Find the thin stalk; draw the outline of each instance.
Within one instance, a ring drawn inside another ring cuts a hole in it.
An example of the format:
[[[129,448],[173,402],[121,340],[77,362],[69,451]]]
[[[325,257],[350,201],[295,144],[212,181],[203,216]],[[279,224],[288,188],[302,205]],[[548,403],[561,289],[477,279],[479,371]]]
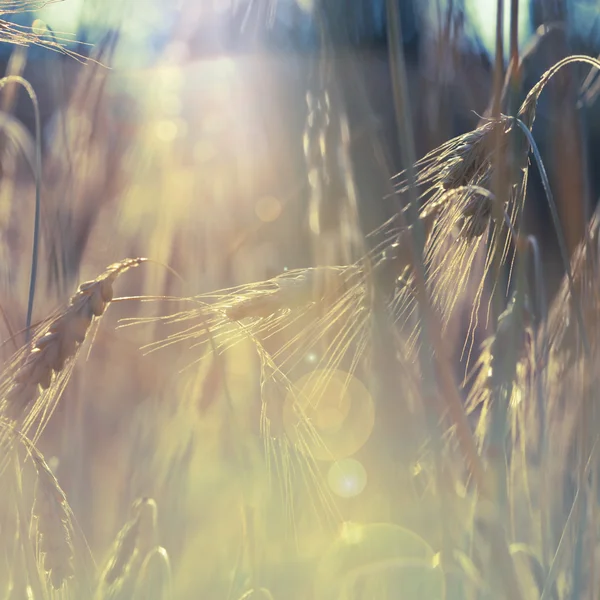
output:
[[[540,249],[537,240],[532,234],[527,237],[533,261],[536,299],[538,307],[537,319],[540,329],[541,349],[540,347],[541,365],[537,356],[537,347],[535,358],[537,370],[539,364],[539,371],[536,377],[536,404],[538,411],[540,434],[538,446],[538,453],[541,462],[539,487],[541,491],[540,498],[541,502],[540,511],[540,530],[542,545],[542,565],[547,572],[548,564],[546,550],[549,546],[549,536],[548,532],[549,512],[546,492],[547,478],[546,462],[549,455],[547,451],[546,410],[544,393],[546,389],[549,348],[547,341],[547,318],[548,312],[544,284],[543,270]]]
[[[508,95],[507,102],[507,113],[511,115],[517,114],[518,106],[518,101],[521,90],[521,73],[522,63],[520,59],[518,35],[519,19],[519,0],[511,0],[510,25],[510,63],[507,86],[507,91]]]
[[[500,437],[499,430],[504,431],[505,423],[497,423],[500,416],[499,410],[504,399],[498,398],[494,401],[490,425],[493,441],[490,446],[490,456],[494,455],[492,459],[495,478],[496,497],[493,499],[499,508],[506,505],[506,499],[499,496],[500,490],[505,490],[506,475],[504,467],[504,453],[496,444]],[[502,149],[504,133],[503,128],[498,127],[494,137],[495,161],[492,184],[494,196],[498,199],[492,206],[492,214],[496,223],[501,223],[502,211],[507,195],[506,177],[507,173],[505,155]],[[492,103],[492,119],[500,119],[504,73],[503,21],[504,9],[504,0],[497,0],[496,31],[496,45],[493,98]],[[496,329],[503,311],[504,299],[502,295],[502,286],[497,285],[501,275],[501,243],[500,228],[491,241],[492,247],[492,259],[491,270],[493,285],[492,290],[493,325]]]
[[[504,56],[503,33],[503,24],[504,4],[503,0],[497,0],[496,38],[495,62],[494,71],[494,87],[493,91],[492,118],[499,118],[501,111],[501,103],[504,78]]]
[[[41,200],[41,180],[42,150],[41,123],[38,99],[36,94],[31,84],[25,78],[15,75],[11,75],[0,79],[0,90],[9,83],[17,83],[23,86],[30,98],[33,106],[35,123],[35,206],[33,240],[27,314],[25,334],[27,344],[31,336],[31,325],[37,277],[40,230]]]
[[[551,562],[550,567],[545,581],[540,600],[550,600],[554,589],[554,585],[559,574],[562,557],[570,540],[570,530],[573,525],[573,522],[581,509],[581,497],[585,492],[581,486],[578,486],[577,490],[557,547]],[[600,436],[596,436],[587,461],[583,470],[583,478],[588,478],[591,466],[595,458],[598,443]]]
[[[522,598],[514,563],[511,557],[506,536],[505,522],[508,508],[508,488],[505,444],[508,420],[508,410],[511,392],[512,374],[514,370],[514,357],[501,356],[495,351],[494,362],[498,362],[494,376],[499,379],[494,385],[493,399],[491,408],[488,456],[493,495],[488,499],[493,503],[494,511],[489,526],[489,540],[491,551],[489,569],[495,584],[510,598]],[[490,273],[492,277],[491,305],[496,338],[502,346],[508,332],[502,331],[507,325],[501,323],[503,316],[511,322],[508,326],[510,331],[518,328],[525,290],[518,284],[515,304],[512,309],[512,314],[504,312],[504,286],[500,284],[503,249],[502,230],[499,226],[503,217],[503,209],[510,196],[510,182],[514,176],[513,165],[509,166],[503,145],[505,132],[503,127],[498,127],[494,139],[495,157],[492,182],[492,189],[498,201],[492,205],[492,214],[497,227],[492,239]],[[504,84],[504,55],[503,32],[504,1],[498,0],[496,20],[496,47],[492,112],[492,118],[497,120],[501,118],[502,97]],[[522,279],[523,260],[518,251],[518,237],[514,241],[516,246],[518,279]],[[512,347],[515,337],[508,333],[509,342]]]
[[[502,111],[502,100],[504,84],[504,55],[503,30],[504,0],[497,0],[496,31],[496,44],[491,119],[500,119]],[[506,176],[506,165],[505,154],[502,149],[504,134],[503,128],[498,127],[495,136],[494,144],[495,150],[495,161],[492,184],[494,194],[499,201],[492,206],[492,213],[496,223],[500,223],[502,218],[501,208],[507,195]],[[501,239],[499,234],[493,238],[492,243],[496,246],[493,250],[491,269],[494,283],[492,291],[492,304],[495,324],[503,310],[504,302],[500,292],[500,287],[497,283],[501,275]]]
[[[418,216],[415,169],[416,155],[414,148],[414,136],[409,105],[407,80],[400,27],[400,16],[396,0],[387,0],[388,40],[393,89],[394,103],[400,144],[407,169],[407,175],[409,200],[406,213],[409,221],[412,259],[418,300],[421,311],[421,336],[423,341],[430,340],[437,359],[438,374],[440,386],[448,403],[449,413],[456,427],[459,444],[466,460],[473,478],[479,489],[484,488],[484,473],[473,437],[447,356],[441,336],[442,329],[437,318],[432,309],[425,283],[425,269],[423,261],[423,252],[425,245],[425,234],[424,227]],[[434,381],[434,371],[431,358],[427,353],[429,345],[425,343],[420,343],[421,360],[425,381]]]
[[[580,331],[582,343],[586,356],[590,356],[590,345],[585,328],[579,294],[576,292],[574,280],[571,268],[569,255],[564,237],[562,231],[560,219],[550,186],[549,179],[537,145],[534,138],[526,124],[520,118],[515,118],[514,120],[526,136],[537,164],[556,232],[559,247],[569,286],[569,290],[574,304],[575,315],[577,320]]]

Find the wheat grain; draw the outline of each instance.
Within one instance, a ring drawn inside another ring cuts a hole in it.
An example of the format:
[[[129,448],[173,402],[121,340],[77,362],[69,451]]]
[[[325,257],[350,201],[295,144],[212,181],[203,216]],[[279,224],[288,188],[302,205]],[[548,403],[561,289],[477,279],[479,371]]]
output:
[[[74,557],[72,512],[65,494],[42,454],[28,438],[13,427],[11,423],[1,419],[0,426],[3,432],[3,453],[7,456],[18,457],[14,450],[17,445],[25,449],[27,458],[31,459],[36,475],[36,483],[32,514],[36,523],[37,547],[41,556],[39,560],[54,590],[60,590],[66,582],[74,576]],[[16,440],[16,444],[8,444],[8,439]]]
[[[519,180],[510,182],[509,197],[501,208],[505,222],[494,222],[494,198],[490,190],[494,168],[500,154],[507,153],[514,123],[503,114],[498,119],[486,119],[474,130],[450,140],[431,151],[416,163],[416,184],[422,188],[421,197],[423,203],[418,216],[427,223],[424,256],[428,285],[434,306],[441,314],[443,328],[447,327],[451,315],[461,294],[466,290],[479,255],[484,254],[484,262],[479,285],[476,290],[465,349],[470,336],[472,348],[474,330],[477,325],[478,313],[484,289],[484,280],[490,270],[493,256],[500,252],[500,263],[505,263],[518,219],[524,205],[527,176],[526,154],[517,161]],[[390,305],[397,322],[404,326],[412,323],[413,332],[409,341],[409,347],[414,347],[419,326],[414,324],[417,311],[412,265],[402,266],[402,285],[397,288]],[[387,238],[379,245],[384,249],[392,247],[403,233],[404,214],[400,212],[385,225]],[[402,173],[398,175],[397,192],[403,194],[409,189]]]
[[[447,141],[429,152],[415,164],[416,172],[416,185],[423,188],[421,196],[425,201],[420,212],[421,217],[437,209],[441,200],[450,200],[448,196],[442,198],[445,191],[472,185],[479,185],[483,187],[489,185],[496,152],[495,139],[499,132],[502,137],[501,151],[506,148],[507,136],[511,129],[511,124],[507,117],[502,116],[497,119],[487,119],[477,128]],[[405,193],[408,188],[404,173],[403,171],[395,177],[395,185],[397,193]]]
[[[37,529],[39,533],[39,545],[43,558],[44,567],[50,578],[51,583],[55,590],[59,590],[67,580],[73,577],[74,573],[73,559],[74,553],[72,538],[72,531],[71,514],[66,497],[57,480],[40,453],[31,445],[29,449],[38,477],[38,486],[34,509],[34,514],[37,518]]]
[[[475,196],[470,199],[462,210],[462,215],[464,218],[464,224],[461,228],[461,235],[465,235],[468,238],[480,237],[484,234],[488,227],[492,216],[494,200],[490,197],[483,194],[479,196]]]
[[[135,501],[132,506],[130,518],[119,532],[111,550],[111,554],[100,580],[97,592],[97,598],[107,598],[128,597],[129,591],[133,590],[138,572],[145,558],[156,546],[156,521],[157,507],[155,501],[149,498],[142,498]]]
[[[0,406],[0,414],[13,420],[22,421],[22,432],[26,434],[38,417],[48,418],[68,378],[70,367],[94,319],[102,316],[113,295],[113,284],[117,277],[125,271],[142,263],[147,259],[137,258],[124,260],[109,266],[102,274],[95,279],[81,284],[65,309],[38,329],[29,344],[19,351],[12,361],[12,367],[5,372],[0,383],[0,392],[2,399]]]

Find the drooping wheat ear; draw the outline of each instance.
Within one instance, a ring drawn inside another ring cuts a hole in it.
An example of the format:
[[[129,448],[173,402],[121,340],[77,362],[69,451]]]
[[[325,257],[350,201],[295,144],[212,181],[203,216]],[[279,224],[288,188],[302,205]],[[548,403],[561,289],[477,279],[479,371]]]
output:
[[[23,433],[27,433],[38,417],[48,419],[67,381],[73,361],[94,319],[102,316],[107,306],[113,298],[113,283],[121,273],[148,260],[143,258],[123,260],[108,267],[105,272],[95,279],[81,284],[78,290],[71,298],[69,304],[62,312],[37,329],[30,343],[19,351],[0,381],[0,414],[12,420],[21,421]]]
[[[64,583],[74,575],[73,559],[74,555],[71,513],[66,497],[57,480],[39,451],[31,444],[28,449],[38,477],[38,483],[34,509],[34,514],[37,519],[37,528],[39,535],[39,548],[43,557],[43,565],[55,590],[60,590]]]
[[[494,119],[484,123],[476,129],[464,135],[459,145],[455,149],[453,155],[449,156],[442,169],[442,187],[447,190],[455,189],[463,186],[476,185],[488,188],[491,183],[491,169],[495,152],[497,152],[496,143],[497,134],[501,135],[502,143],[501,150],[505,150],[508,143],[507,135],[510,131],[510,126],[506,119],[501,115],[498,119]]]
[[[452,139],[433,149],[416,163],[416,184],[423,189],[421,196],[425,201],[421,210],[421,217],[439,207],[441,197],[445,191],[469,185],[479,185],[485,188],[490,181],[492,166],[496,150],[496,134],[500,131],[505,141],[510,129],[510,121],[503,116],[497,119],[488,119],[475,129]],[[403,194],[409,188],[403,171],[396,176],[396,191]]]
[[[490,222],[492,204],[489,200],[493,169],[498,152],[503,153],[507,151],[512,125],[508,118],[502,115],[497,119],[487,119],[474,130],[452,139],[431,151],[416,163],[416,184],[420,189],[420,198],[422,205],[419,209],[419,218],[424,223],[426,255],[432,256],[437,248],[441,254],[446,254],[458,224],[462,239],[468,243],[484,234]],[[371,234],[382,239],[375,249],[375,253],[387,252],[391,247],[398,244],[401,237],[406,235],[405,208]],[[397,193],[402,194],[408,191],[408,185],[403,173],[399,173],[396,185]],[[497,144],[498,134],[502,144]],[[440,222],[445,222],[444,226],[440,228]],[[408,263],[404,259],[402,268]]]
[[[514,128],[510,119],[502,114],[499,118],[486,120],[474,130],[450,140],[430,152],[416,163],[416,183],[421,189],[422,205],[419,212],[420,220],[428,220],[424,257],[430,291],[434,306],[441,312],[443,325],[446,324],[459,297],[469,281],[477,256],[486,251],[484,277],[489,270],[492,256],[499,250],[504,262],[508,254],[511,229],[515,225],[523,205],[525,186],[512,181],[510,196],[501,208],[507,217],[506,221],[495,223],[492,217],[494,200],[491,194],[492,175],[500,154],[508,152],[509,141]],[[407,322],[416,309],[411,272],[402,276],[406,283],[396,292],[392,306],[398,320]],[[403,229],[403,216],[401,212],[384,226],[385,239],[380,245],[381,249],[396,243]],[[478,288],[472,315],[471,332],[475,328],[483,287],[482,283]],[[404,193],[409,189],[401,173],[397,193]],[[526,175],[526,158],[518,165]],[[489,231],[492,236],[489,245],[483,234]]]
[[[141,565],[148,554],[157,547],[156,541],[157,529],[156,523],[157,517],[157,506],[154,500],[146,497],[135,501],[132,506],[131,517],[125,524],[117,536],[108,562],[100,580],[96,597],[100,599],[123,597],[130,597]],[[123,596],[126,590],[130,591],[129,596]]]
[[[507,260],[510,240],[517,242],[516,222],[523,205],[526,175],[520,186],[513,186],[508,202],[500,202],[488,189],[479,185],[462,186],[448,190],[439,196],[439,210],[433,223],[425,247],[425,262],[427,269],[428,283],[433,304],[440,314],[443,328],[449,323],[452,313],[460,297],[469,287],[475,267],[480,264],[479,282],[475,288],[468,335],[462,350],[471,352],[474,332],[478,321],[478,313],[484,290],[484,281],[491,269],[494,253],[499,252],[502,263]],[[391,306],[395,318],[405,324],[415,310],[412,271],[404,284],[396,289]],[[500,222],[496,220],[494,206],[498,204],[503,218]],[[418,325],[413,334],[415,338]]]

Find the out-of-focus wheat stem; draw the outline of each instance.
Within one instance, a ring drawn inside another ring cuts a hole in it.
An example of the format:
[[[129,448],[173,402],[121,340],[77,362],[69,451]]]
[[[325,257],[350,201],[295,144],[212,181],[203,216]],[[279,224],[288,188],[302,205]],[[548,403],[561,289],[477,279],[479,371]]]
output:
[[[407,166],[409,202],[407,212],[409,219],[412,256],[418,298],[421,311],[422,336],[424,341],[431,339],[437,360],[441,388],[448,401],[450,415],[456,427],[459,442],[474,480],[481,489],[484,479],[483,470],[457,387],[447,359],[447,355],[441,337],[441,329],[438,324],[429,300],[425,282],[425,270],[423,262],[423,252],[425,245],[425,237],[423,225],[418,217],[415,165],[414,140],[408,98],[408,89],[400,29],[400,17],[396,0],[387,0],[388,40],[393,82],[394,99],[400,143]],[[427,343],[421,344],[423,374],[430,382],[435,378]]]
[[[519,0],[511,0],[510,27],[510,60],[513,66],[513,77],[518,79],[520,70],[520,62],[518,34],[519,20]]]
[[[557,235],[561,256],[568,280],[571,294],[575,307],[575,312],[580,332],[582,344],[586,355],[589,356],[590,352],[590,346],[586,330],[585,330],[580,297],[575,287],[571,266],[570,259],[561,227],[560,220],[551,189],[547,173],[536,143],[529,129],[521,119],[515,117],[515,121],[526,137],[536,161]]]
[[[27,80],[20,76],[16,75],[10,75],[0,79],[0,90],[9,83],[17,83],[23,86],[30,98],[34,109],[35,129],[35,206],[32,253],[30,280],[26,324],[26,341],[28,342],[31,336],[30,331],[33,309],[37,276],[40,232],[41,200],[42,139],[41,134],[41,123],[39,105],[36,93],[32,86]]]
[[[552,594],[554,589],[554,585],[559,574],[562,558],[570,539],[570,535],[574,520],[582,509],[582,500],[581,498],[585,491],[582,487],[578,486],[573,502],[565,523],[562,533],[547,574],[540,600],[550,600]],[[588,460],[584,463],[583,476],[588,477],[590,472],[590,468],[596,453],[600,436],[597,435],[592,446]]]

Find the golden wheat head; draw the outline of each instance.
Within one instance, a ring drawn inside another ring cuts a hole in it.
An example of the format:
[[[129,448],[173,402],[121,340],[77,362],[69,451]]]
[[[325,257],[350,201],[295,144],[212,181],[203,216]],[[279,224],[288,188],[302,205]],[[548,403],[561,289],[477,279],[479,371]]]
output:
[[[0,415],[22,423],[22,430],[25,434],[40,416],[44,419],[48,418],[69,377],[73,361],[87,334],[94,319],[100,318],[113,297],[113,285],[117,277],[125,271],[142,263],[147,259],[138,258],[124,260],[109,266],[102,274],[95,279],[81,284],[65,309],[60,313],[39,327],[28,344],[19,351],[0,381]]]

